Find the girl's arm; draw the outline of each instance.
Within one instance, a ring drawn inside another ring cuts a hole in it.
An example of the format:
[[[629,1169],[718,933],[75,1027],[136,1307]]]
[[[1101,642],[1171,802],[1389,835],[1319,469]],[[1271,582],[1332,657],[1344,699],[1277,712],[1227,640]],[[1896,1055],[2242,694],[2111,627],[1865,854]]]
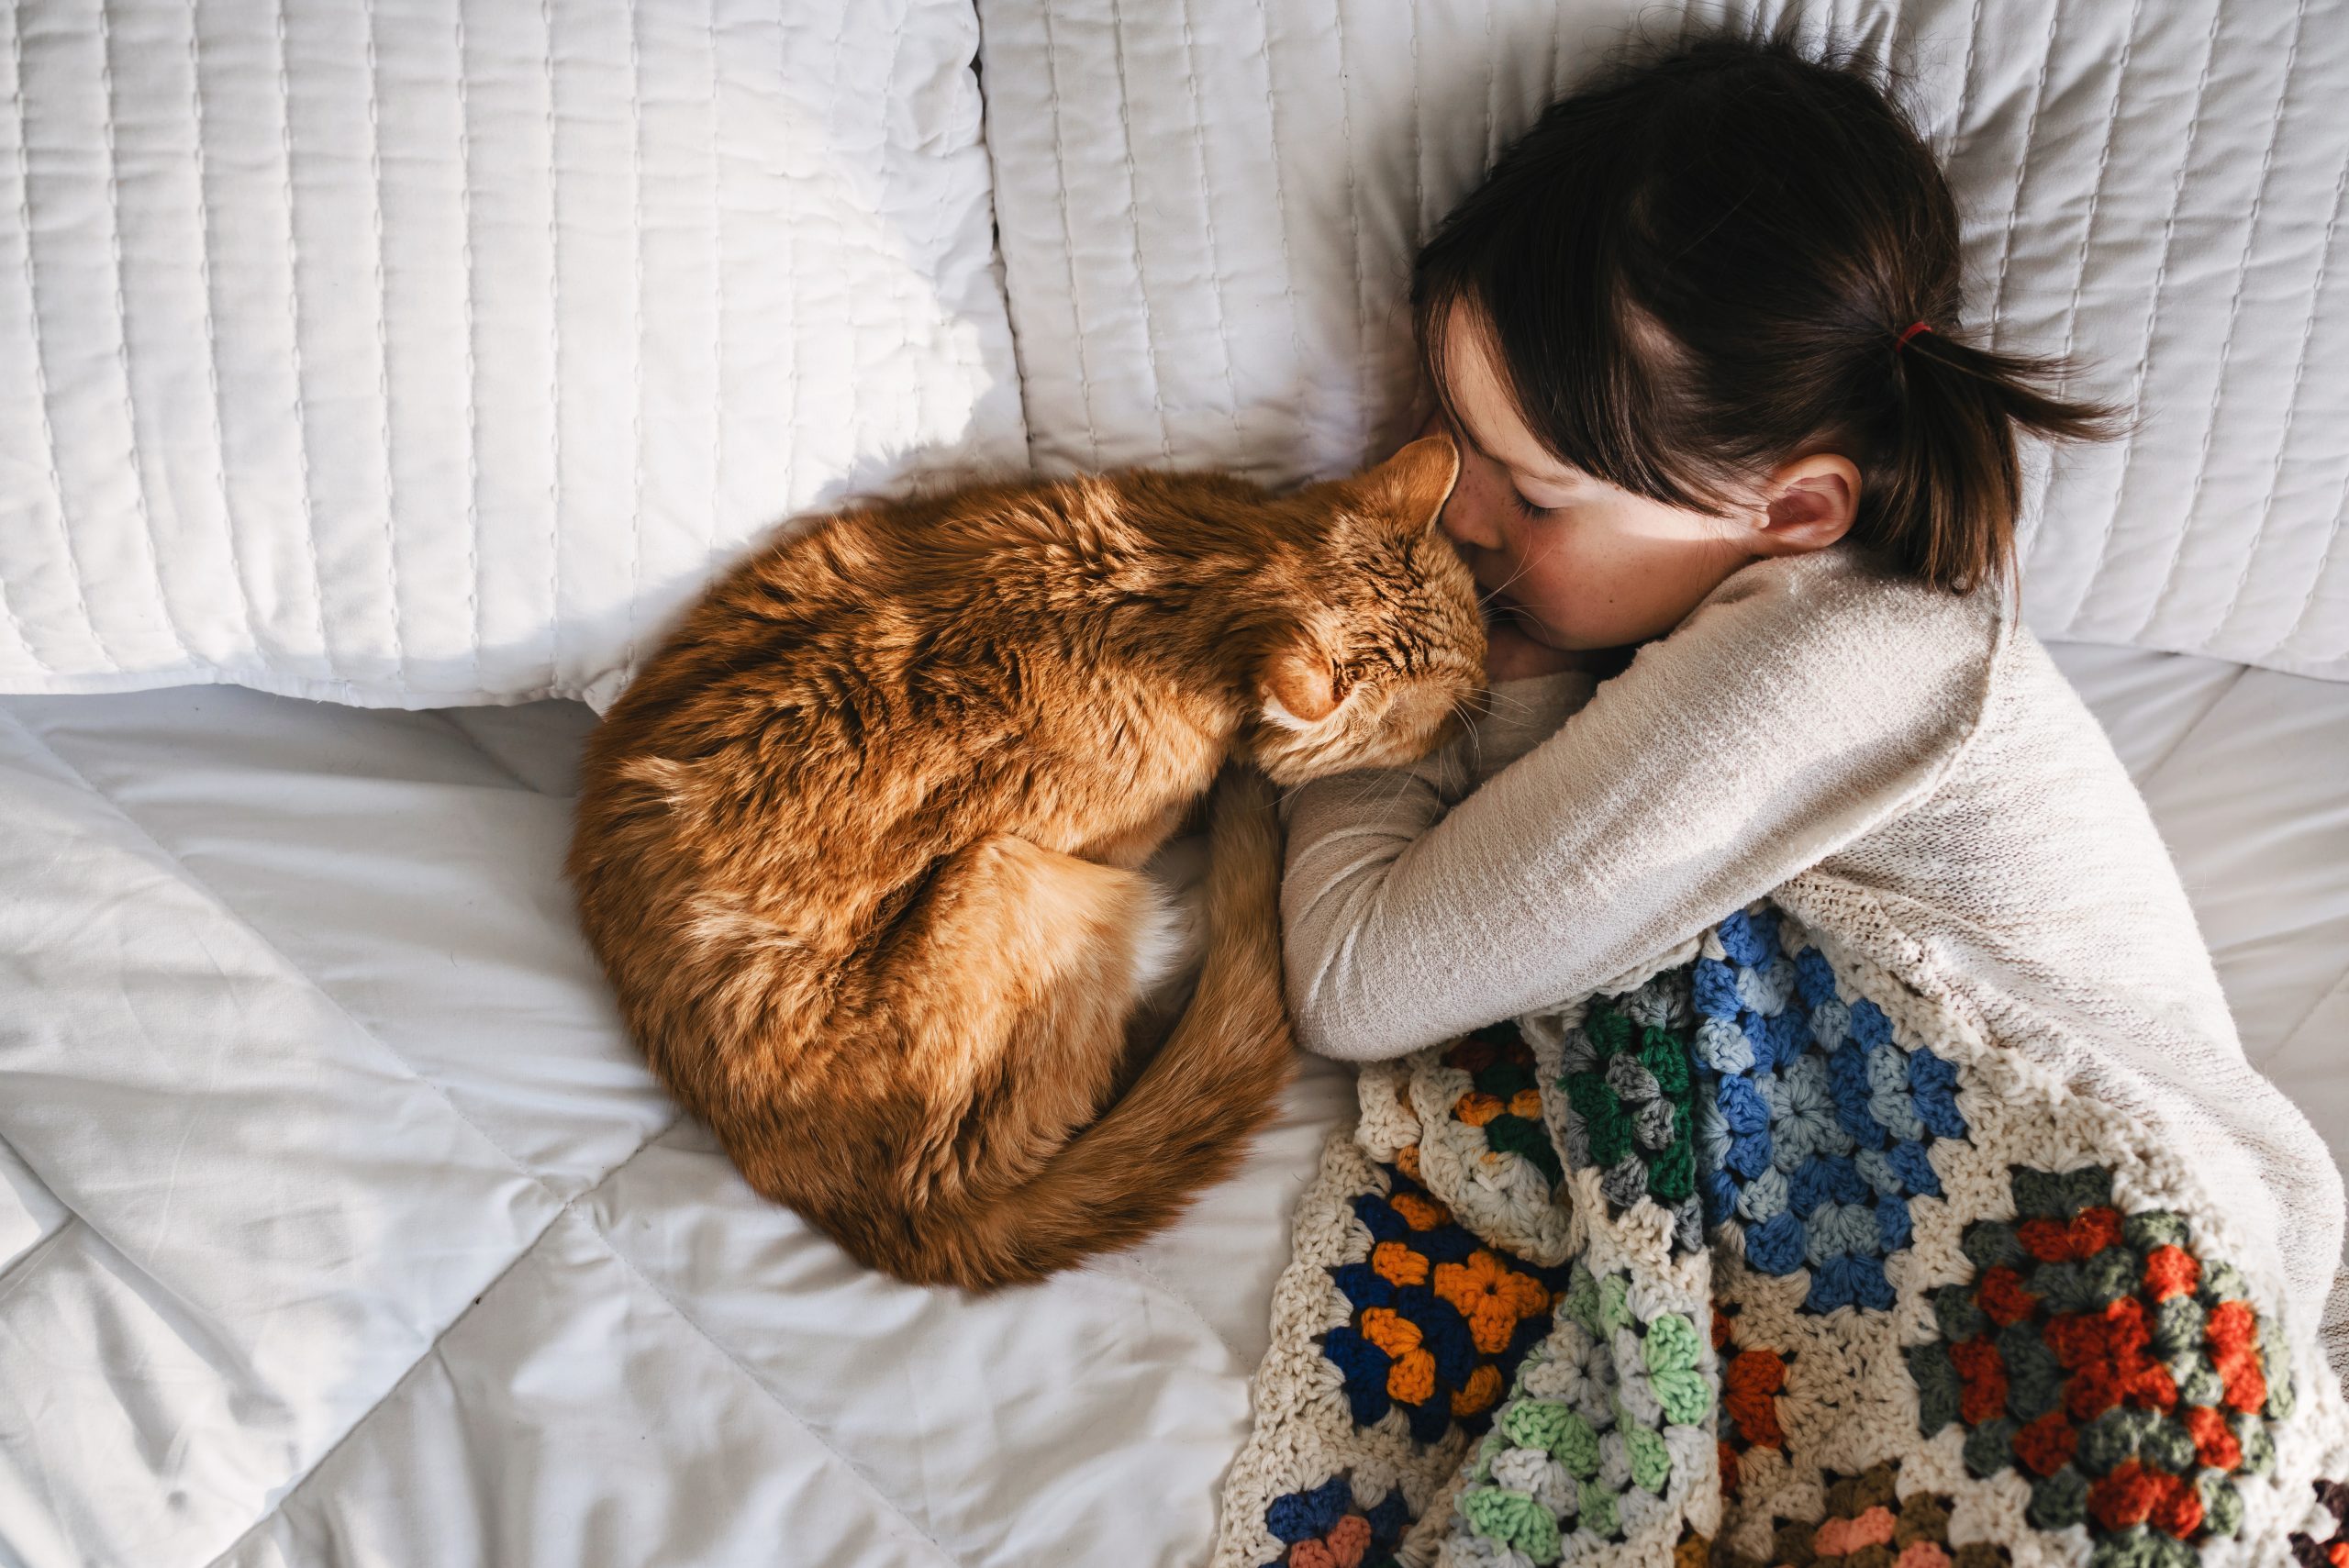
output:
[[[1578,676],[1507,684],[1476,747],[1453,747],[1412,769],[1356,772],[1304,786],[1294,799],[1283,900],[1289,995],[1301,1043],[1319,1053],[1359,1061],[1395,1056],[1582,993],[1652,960],[1821,860],[1932,787],[1980,717],[1998,623],[1984,604],[1825,563],[1769,562],[1737,573],[1687,622],[1575,709]],[[1541,709],[1509,711],[1531,696]]]

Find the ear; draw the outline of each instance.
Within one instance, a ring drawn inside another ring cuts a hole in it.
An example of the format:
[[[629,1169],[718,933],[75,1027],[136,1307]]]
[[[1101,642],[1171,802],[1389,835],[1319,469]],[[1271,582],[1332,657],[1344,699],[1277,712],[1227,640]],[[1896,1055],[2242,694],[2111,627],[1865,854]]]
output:
[[[1298,642],[1275,652],[1266,668],[1264,717],[1283,728],[1301,729],[1325,719],[1339,707],[1335,670],[1329,659],[1311,645]]]
[[[1765,507],[1756,523],[1757,545],[1763,554],[1783,556],[1805,553],[1833,544],[1844,537],[1854,522],[1860,493],[1860,474],[1853,462],[1835,453],[1816,453],[1784,465],[1773,473],[1764,489]]]
[[[1379,508],[1402,523],[1407,538],[1419,538],[1432,529],[1457,480],[1460,465],[1458,451],[1448,435],[1441,433],[1420,437],[1401,448],[1385,462],[1361,474],[1354,483]]]

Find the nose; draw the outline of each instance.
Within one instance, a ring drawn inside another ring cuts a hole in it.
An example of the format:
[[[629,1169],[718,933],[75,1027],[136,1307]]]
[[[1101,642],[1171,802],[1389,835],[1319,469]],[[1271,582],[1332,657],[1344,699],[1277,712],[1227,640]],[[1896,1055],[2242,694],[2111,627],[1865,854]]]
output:
[[[1503,538],[1497,524],[1488,484],[1478,476],[1464,473],[1444,506],[1440,524],[1446,535],[1458,545],[1486,551],[1499,549]]]

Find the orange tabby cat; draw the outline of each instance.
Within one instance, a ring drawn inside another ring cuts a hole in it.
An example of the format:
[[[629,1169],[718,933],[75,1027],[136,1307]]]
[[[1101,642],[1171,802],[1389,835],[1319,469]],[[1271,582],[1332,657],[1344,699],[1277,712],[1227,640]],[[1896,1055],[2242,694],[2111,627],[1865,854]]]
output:
[[[1470,577],[1432,526],[1457,471],[1450,441],[1430,437],[1362,476],[1278,497],[1230,478],[1141,473],[984,489],[837,515],[749,560],[715,586],[619,700],[587,748],[570,870],[586,930],[656,1073],[709,1125],[756,1190],[799,1211],[860,1259],[907,1279],[985,1288],[1032,1279],[1150,1234],[1224,1170],[1272,1108],[1293,1048],[1279,982],[1278,833],[1269,784],[1425,755],[1481,692],[1484,638]],[[1128,1065],[1139,997],[1174,959],[1176,922],[1140,866],[1212,786],[1206,955],[1195,995],[1138,1077]]]

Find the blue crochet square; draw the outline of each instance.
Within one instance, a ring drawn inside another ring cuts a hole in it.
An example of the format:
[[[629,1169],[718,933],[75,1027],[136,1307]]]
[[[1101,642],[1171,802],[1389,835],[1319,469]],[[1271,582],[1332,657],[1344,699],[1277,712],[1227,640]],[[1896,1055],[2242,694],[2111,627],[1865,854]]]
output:
[[[1893,1305],[1884,1261],[1912,1244],[1911,1197],[1942,1195],[1927,1151],[1938,1139],[1964,1139],[1968,1129],[1955,1102],[1955,1069],[1921,1045],[1904,1042],[1884,1011],[1865,997],[1846,1004],[1838,994],[1832,965],[1816,947],[1786,953],[1776,912],[1734,914],[1715,929],[1724,959],[1698,958],[1690,986],[1699,1019],[1696,1054],[1698,1181],[1709,1225],[1737,1225],[1750,1266],[1775,1276],[1810,1271],[1803,1310],[1820,1314],[1849,1304],[1878,1311]]]

